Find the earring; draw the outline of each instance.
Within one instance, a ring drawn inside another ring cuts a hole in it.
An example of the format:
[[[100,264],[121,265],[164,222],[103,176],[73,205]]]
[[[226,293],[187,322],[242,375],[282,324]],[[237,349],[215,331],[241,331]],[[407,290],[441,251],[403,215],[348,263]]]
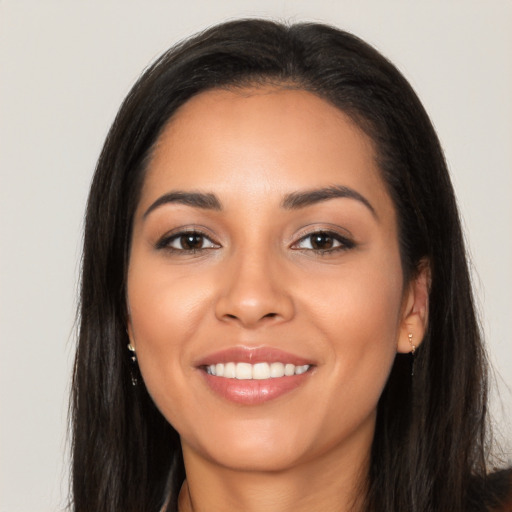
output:
[[[131,366],[130,370],[131,378],[132,385],[135,386],[138,384],[137,373],[136,374],[137,366],[137,360],[135,351],[135,347],[130,343],[126,346],[131,353]]]
[[[412,333],[409,333],[408,335],[409,343],[411,347],[411,353],[410,351],[411,357],[411,376],[415,375],[414,374],[414,362],[416,347],[414,344],[412,339],[413,337]]]

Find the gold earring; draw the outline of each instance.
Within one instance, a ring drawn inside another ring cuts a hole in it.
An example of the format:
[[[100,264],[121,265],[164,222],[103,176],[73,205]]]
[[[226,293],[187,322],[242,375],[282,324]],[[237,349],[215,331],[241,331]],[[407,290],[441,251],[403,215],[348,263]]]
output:
[[[411,353],[410,351],[411,357],[411,376],[414,376],[414,363],[416,347],[414,344],[412,339],[413,337],[412,333],[409,333],[408,335],[409,343],[411,347]]]
[[[413,344],[412,337],[413,337],[412,333],[409,333],[408,335],[409,343],[411,347],[411,353],[413,356],[416,350],[416,346]]]
[[[127,346],[128,349],[131,353],[131,360],[132,362],[130,370],[131,377],[131,381],[133,386],[136,386],[138,382],[136,369],[137,365],[137,359],[136,355],[135,348],[130,342]]]

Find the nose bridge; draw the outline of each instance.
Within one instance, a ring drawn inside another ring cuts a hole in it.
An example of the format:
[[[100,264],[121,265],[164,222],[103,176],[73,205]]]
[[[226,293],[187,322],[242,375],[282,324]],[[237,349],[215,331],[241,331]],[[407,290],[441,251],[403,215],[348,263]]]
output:
[[[254,244],[246,243],[236,249],[226,262],[225,273],[221,278],[224,284],[216,305],[216,313],[217,317],[224,320],[228,319],[238,321],[246,327],[253,327],[262,323],[271,321],[275,322],[290,319],[293,315],[293,304],[292,299],[289,295],[283,270],[279,263],[279,257],[266,247],[255,247]]]

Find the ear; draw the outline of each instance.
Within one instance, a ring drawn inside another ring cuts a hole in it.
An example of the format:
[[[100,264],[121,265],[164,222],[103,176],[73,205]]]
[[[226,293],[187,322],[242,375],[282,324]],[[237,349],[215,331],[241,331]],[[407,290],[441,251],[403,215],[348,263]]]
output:
[[[402,306],[402,314],[397,345],[397,351],[401,353],[408,353],[419,346],[422,342],[428,325],[428,307],[431,278],[430,264],[428,260],[422,260],[415,275],[405,288]]]

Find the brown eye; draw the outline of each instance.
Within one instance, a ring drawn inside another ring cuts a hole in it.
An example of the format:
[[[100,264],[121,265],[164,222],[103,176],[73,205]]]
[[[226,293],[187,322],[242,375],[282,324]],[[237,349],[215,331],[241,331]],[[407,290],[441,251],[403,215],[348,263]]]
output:
[[[334,240],[332,236],[327,233],[320,233],[322,232],[311,235],[310,242],[313,249],[318,250],[328,250],[333,248],[334,244]]]
[[[355,247],[355,243],[349,239],[335,232],[322,231],[318,231],[309,234],[301,238],[297,243],[292,246],[293,249],[306,250],[314,251],[318,253],[326,253],[347,250]]]
[[[205,237],[203,235],[196,233],[192,233],[188,234],[180,235],[179,239],[179,244],[181,249],[188,250],[195,250],[203,248],[203,245]]]
[[[220,246],[215,243],[207,236],[199,232],[189,231],[191,232],[184,232],[178,233],[169,237],[165,237],[155,246],[159,249],[167,249],[175,252],[192,253],[208,249],[217,248]]]

